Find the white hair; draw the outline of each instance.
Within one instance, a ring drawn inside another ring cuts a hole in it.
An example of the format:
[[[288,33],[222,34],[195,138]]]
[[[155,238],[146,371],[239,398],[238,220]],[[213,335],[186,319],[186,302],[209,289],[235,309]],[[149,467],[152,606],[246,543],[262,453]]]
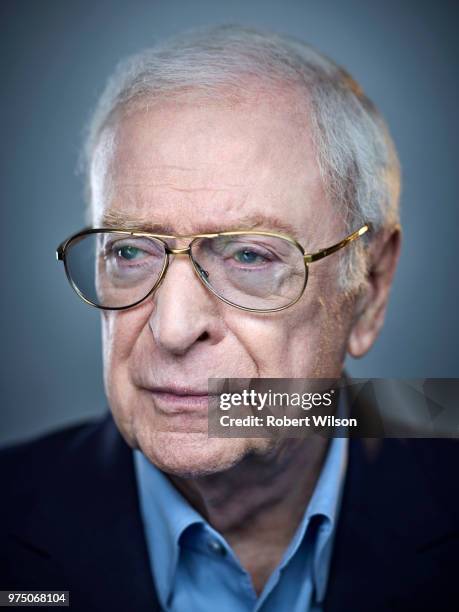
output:
[[[345,70],[307,44],[287,36],[236,25],[225,25],[202,28],[186,32],[140,52],[119,64],[101,96],[90,123],[84,151],[84,159],[88,178],[94,150],[105,128],[117,122],[123,113],[168,96],[215,100],[219,98],[242,100],[253,95],[253,82],[274,93],[299,92],[310,124],[317,159],[326,190],[350,233],[368,220],[377,229],[399,222],[400,168],[395,148],[384,120],[357,83]],[[359,285],[365,274],[364,240],[360,239],[342,257],[340,281],[343,288],[349,290]]]

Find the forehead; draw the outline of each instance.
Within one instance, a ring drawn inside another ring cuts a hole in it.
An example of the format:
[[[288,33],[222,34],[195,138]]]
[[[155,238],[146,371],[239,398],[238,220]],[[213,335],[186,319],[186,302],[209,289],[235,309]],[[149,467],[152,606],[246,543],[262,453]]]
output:
[[[161,228],[168,233],[185,234],[243,227],[240,223],[266,229],[292,230],[296,237],[301,237],[309,223],[327,213],[329,205],[322,182],[306,114],[286,105],[282,108],[273,100],[260,100],[256,103],[230,106],[225,104],[163,102],[147,110],[140,110],[121,119],[112,134],[101,140],[93,162],[92,183],[94,223],[99,224],[114,220],[128,226]],[[107,142],[113,143],[108,151]]]

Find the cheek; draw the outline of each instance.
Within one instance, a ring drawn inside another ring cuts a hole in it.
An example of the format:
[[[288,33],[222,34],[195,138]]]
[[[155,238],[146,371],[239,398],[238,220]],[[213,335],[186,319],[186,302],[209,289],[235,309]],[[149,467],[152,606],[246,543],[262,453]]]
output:
[[[104,377],[111,380],[115,383],[117,382],[115,374],[120,375],[120,369],[127,368],[127,364],[130,356],[134,350],[140,336],[145,328],[145,324],[148,319],[149,314],[146,308],[139,308],[123,312],[107,311],[102,312],[102,335],[103,355]]]
[[[255,365],[258,377],[335,377],[340,375],[344,360],[349,326],[346,304],[343,299],[334,295],[327,298],[322,294],[316,293],[307,297],[289,310],[264,317],[249,317],[241,325],[241,320],[236,318],[232,321],[228,321],[228,325]]]

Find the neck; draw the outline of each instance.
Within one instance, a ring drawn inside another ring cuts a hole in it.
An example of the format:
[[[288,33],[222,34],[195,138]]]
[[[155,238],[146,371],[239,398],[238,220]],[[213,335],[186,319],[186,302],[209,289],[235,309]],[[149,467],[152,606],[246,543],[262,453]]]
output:
[[[245,568],[252,576],[255,589],[259,592],[267,579],[280,560],[299,524],[311,497],[322,467],[328,440],[317,435],[307,439],[285,439],[277,446],[264,455],[250,454],[229,470],[211,475],[185,479],[174,476],[170,478],[184,496],[229,543]]]

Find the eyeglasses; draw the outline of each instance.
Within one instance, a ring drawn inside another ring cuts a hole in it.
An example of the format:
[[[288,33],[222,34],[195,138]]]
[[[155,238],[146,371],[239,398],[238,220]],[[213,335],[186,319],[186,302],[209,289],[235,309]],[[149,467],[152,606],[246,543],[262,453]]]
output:
[[[189,257],[196,275],[205,287],[223,302],[243,310],[262,313],[280,311],[296,303],[304,292],[308,278],[308,265],[338,251],[371,229],[368,223],[337,243],[309,255],[295,239],[286,235],[265,231],[233,231],[185,236],[164,235],[112,228],[83,230],[73,235],[60,244],[56,252],[57,260],[63,261],[69,283],[82,300],[91,305],[103,310],[123,310],[136,306],[153,294],[164,278],[172,255]],[[192,239],[186,248],[172,248],[169,243],[184,238]],[[183,287],[185,300],[187,288]]]

